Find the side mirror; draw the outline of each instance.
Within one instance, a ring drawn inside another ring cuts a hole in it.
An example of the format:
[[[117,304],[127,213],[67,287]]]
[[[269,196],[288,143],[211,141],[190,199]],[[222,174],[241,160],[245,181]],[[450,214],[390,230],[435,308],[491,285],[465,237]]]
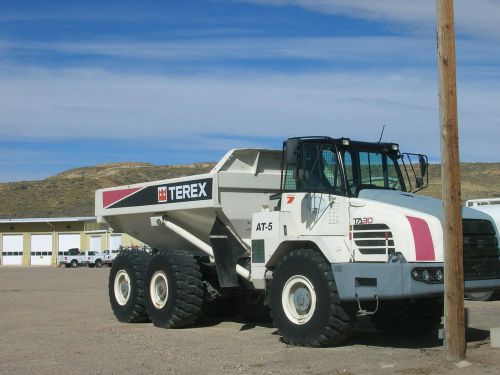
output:
[[[422,178],[426,176],[427,172],[428,164],[427,159],[424,155],[420,154],[419,157],[419,162],[420,170]],[[422,182],[423,184],[423,181]]]
[[[290,138],[285,142],[285,148],[284,157],[286,165],[290,166],[294,166],[293,175],[295,180],[299,179],[298,162],[298,153],[299,141],[298,139]]]
[[[297,165],[297,158],[298,142],[299,144],[298,139],[288,139],[285,144],[285,160],[286,164]]]

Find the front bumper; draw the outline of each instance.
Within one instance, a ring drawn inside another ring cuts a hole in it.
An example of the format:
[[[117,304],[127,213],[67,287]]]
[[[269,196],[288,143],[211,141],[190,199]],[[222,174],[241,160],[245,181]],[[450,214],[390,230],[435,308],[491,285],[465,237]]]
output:
[[[332,267],[340,299],[344,301],[367,300],[376,300],[419,298],[429,297],[442,295],[444,291],[444,284],[440,283],[429,284],[424,282],[414,280],[411,275],[411,271],[415,268],[420,267],[442,267],[444,263],[338,263],[332,265]],[[500,278],[494,279],[472,280],[465,280],[464,289],[468,292],[486,290],[500,289]]]

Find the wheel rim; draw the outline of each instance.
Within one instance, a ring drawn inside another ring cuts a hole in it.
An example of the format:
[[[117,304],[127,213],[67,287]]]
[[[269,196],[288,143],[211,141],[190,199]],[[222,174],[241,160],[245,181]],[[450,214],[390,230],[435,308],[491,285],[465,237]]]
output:
[[[295,324],[300,325],[307,323],[311,319],[314,314],[316,306],[316,294],[312,283],[305,277],[301,275],[295,275],[288,279],[284,286],[282,294],[282,303],[283,309],[288,319]]]
[[[119,270],[115,276],[114,285],[114,292],[115,298],[119,305],[124,306],[128,301],[130,297],[131,285],[130,278],[128,274],[125,270]]]
[[[153,275],[151,279],[150,286],[150,295],[153,306],[158,309],[162,309],[167,304],[169,290],[168,289],[168,281],[166,275],[164,271],[156,271]]]

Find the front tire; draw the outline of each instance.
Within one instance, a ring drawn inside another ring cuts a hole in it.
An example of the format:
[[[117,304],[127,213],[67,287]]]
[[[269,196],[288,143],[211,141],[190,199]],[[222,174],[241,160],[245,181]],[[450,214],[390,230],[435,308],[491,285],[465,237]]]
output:
[[[196,259],[190,253],[177,251],[162,251],[153,256],[146,272],[146,289],[145,300],[146,308],[153,324],[158,327],[167,328],[181,328],[194,324],[200,315],[203,301],[203,291],[202,276]]]
[[[285,255],[273,271],[273,277],[268,286],[268,301],[275,324],[285,343],[299,346],[316,347],[328,346],[340,344],[347,339],[351,329],[350,316],[344,311],[339,298],[331,266],[316,252],[310,249],[296,249]]]
[[[129,323],[148,322],[149,318],[144,305],[144,274],[147,266],[151,258],[145,251],[131,250],[132,251],[123,252],[116,258],[111,267],[108,286],[110,302],[114,314],[119,321]]]
[[[77,268],[78,266],[78,261],[76,260],[72,260],[70,264],[72,268]]]

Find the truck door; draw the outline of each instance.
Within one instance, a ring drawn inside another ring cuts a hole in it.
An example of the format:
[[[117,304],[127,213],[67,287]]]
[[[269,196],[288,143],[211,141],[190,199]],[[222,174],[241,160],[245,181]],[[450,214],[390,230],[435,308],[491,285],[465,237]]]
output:
[[[388,173],[387,162],[381,153],[377,153],[361,151],[346,151],[343,156],[348,188],[351,192],[351,198],[349,198],[349,237],[354,261],[365,261],[386,262],[389,256],[394,250],[394,244],[392,233],[385,220],[386,213],[382,212],[371,207],[369,201],[356,198],[362,189],[381,189],[388,188],[388,182],[396,181]]]
[[[346,236],[348,232],[348,201],[344,187],[342,175],[342,171],[335,148],[331,146],[320,145],[312,143],[304,145],[303,156],[303,162],[304,178],[302,181],[302,191],[308,192],[302,201],[302,220],[306,225],[311,235],[334,236]]]

